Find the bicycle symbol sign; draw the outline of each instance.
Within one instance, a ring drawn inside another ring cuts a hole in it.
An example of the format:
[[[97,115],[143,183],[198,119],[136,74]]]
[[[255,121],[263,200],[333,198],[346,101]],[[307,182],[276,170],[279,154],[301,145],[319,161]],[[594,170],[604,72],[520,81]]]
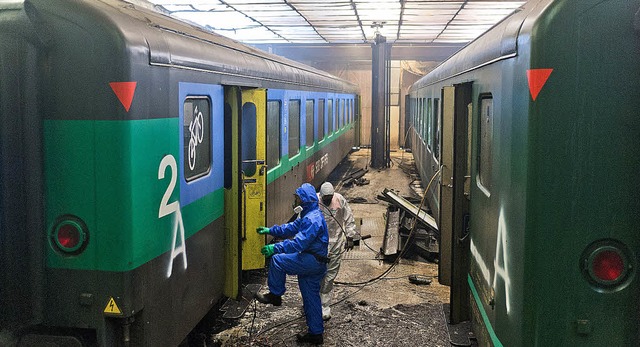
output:
[[[194,119],[189,123],[190,138],[188,148],[188,158],[189,166],[190,170],[194,170],[196,163],[196,149],[199,144],[202,143],[204,135],[204,126],[203,128],[204,121],[202,112],[198,110],[197,105],[194,110]]]

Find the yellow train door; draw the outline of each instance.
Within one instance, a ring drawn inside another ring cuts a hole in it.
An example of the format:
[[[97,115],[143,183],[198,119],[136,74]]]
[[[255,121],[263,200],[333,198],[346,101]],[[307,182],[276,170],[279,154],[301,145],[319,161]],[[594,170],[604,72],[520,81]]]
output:
[[[225,87],[225,108],[224,112],[225,122],[225,147],[225,167],[225,181],[225,242],[224,246],[225,256],[225,278],[224,295],[234,299],[240,296],[241,263],[240,252],[240,240],[243,233],[240,228],[240,203],[241,196],[240,182],[239,143],[237,140],[239,132],[239,121],[241,93],[238,87]]]
[[[242,190],[241,204],[242,246],[242,270],[251,270],[265,267],[265,257],[259,252],[265,241],[265,237],[256,233],[257,226],[264,226],[266,222],[266,123],[266,89],[250,89],[242,91],[242,107],[240,127],[240,138]]]

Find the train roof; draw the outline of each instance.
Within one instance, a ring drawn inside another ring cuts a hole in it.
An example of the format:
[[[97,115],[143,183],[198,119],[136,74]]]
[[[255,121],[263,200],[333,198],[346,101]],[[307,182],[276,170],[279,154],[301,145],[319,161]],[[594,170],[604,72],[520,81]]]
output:
[[[246,81],[250,80],[254,87],[285,86],[292,88],[322,90],[334,92],[353,93],[360,92],[356,85],[328,73],[300,63],[259,50],[187,23],[179,21],[143,5],[139,2],[126,2],[122,0],[25,0],[25,8],[29,7],[38,12],[47,12],[62,17],[87,31],[111,35],[115,32],[120,35],[128,49],[133,51],[148,50],[148,64],[215,73],[223,75],[221,83],[246,85]]]
[[[518,48],[517,43],[518,37],[523,34],[525,20],[532,17],[538,17],[542,12],[553,0],[531,0],[483,34],[438,65],[435,69],[420,79],[410,88],[410,92],[423,87],[464,73],[498,61],[516,56]]]

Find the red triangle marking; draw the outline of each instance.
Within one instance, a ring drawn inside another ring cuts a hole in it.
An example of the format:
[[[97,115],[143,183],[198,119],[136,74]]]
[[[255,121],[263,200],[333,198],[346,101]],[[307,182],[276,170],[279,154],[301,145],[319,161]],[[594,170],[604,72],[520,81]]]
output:
[[[134,95],[137,83],[138,82],[110,82],[109,84],[112,89],[124,107],[127,112],[129,111]]]
[[[553,70],[554,69],[531,69],[527,71],[528,84],[533,101],[535,101],[538,95],[542,88],[545,84]]]

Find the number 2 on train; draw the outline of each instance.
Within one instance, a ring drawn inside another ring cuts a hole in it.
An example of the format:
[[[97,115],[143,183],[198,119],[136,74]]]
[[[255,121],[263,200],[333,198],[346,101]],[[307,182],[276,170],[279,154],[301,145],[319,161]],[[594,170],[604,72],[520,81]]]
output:
[[[175,188],[177,180],[177,164],[175,159],[171,154],[164,156],[160,163],[158,173],[158,179],[161,180],[165,178],[165,172],[167,167],[170,167],[171,175],[170,181],[160,203],[158,218],[162,218],[173,213],[176,214],[173,227],[172,238],[171,256],[167,273],[167,277],[171,277],[174,259],[180,254],[182,254],[184,269],[187,270],[187,265],[186,246],[184,232],[184,226],[179,201],[168,202]],[[180,232],[181,242],[180,246],[176,247],[178,229]]]

